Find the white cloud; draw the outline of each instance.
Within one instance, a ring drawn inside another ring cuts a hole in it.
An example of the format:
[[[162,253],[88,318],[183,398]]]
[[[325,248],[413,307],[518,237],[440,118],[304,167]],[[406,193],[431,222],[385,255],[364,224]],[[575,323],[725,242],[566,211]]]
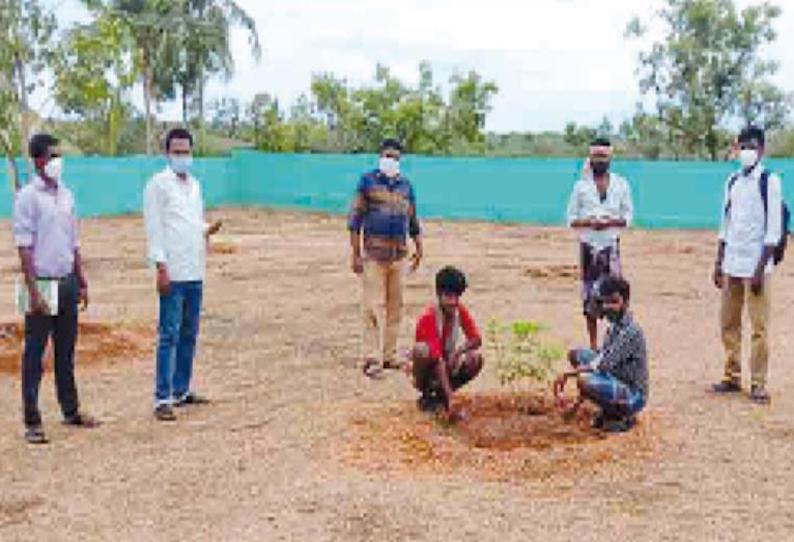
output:
[[[647,19],[661,0],[401,0],[397,2],[374,2],[366,0],[237,0],[257,21],[264,52],[260,63],[255,63],[248,51],[247,38],[242,31],[234,31],[233,40],[237,72],[230,82],[214,81],[209,88],[209,98],[230,95],[249,100],[257,92],[269,92],[288,104],[309,88],[312,73],[330,71],[356,84],[371,81],[377,61],[389,65],[396,75],[414,83],[419,62],[430,60],[439,81],[446,80],[453,71],[475,69],[501,87],[487,125],[497,131],[561,129],[568,120],[595,123],[606,115],[616,122],[629,115],[640,97],[634,72],[640,43],[623,39],[624,27],[635,14]],[[794,0],[777,0],[786,10],[777,25],[780,35],[768,54],[782,63],[777,83],[794,90],[794,33],[784,31],[794,27]],[[177,106],[171,104],[164,109],[166,116],[178,118]],[[738,0],[739,5],[752,4],[753,0]]]

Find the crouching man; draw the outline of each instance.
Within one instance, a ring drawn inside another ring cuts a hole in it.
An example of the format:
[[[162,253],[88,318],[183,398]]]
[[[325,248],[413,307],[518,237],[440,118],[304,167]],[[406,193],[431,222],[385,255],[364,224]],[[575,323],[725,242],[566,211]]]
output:
[[[474,319],[460,300],[467,287],[465,274],[453,267],[445,267],[438,272],[435,279],[436,285],[437,302],[430,305],[417,321],[415,338],[416,343],[411,353],[411,369],[414,385],[421,394],[417,404],[422,411],[434,411],[442,409],[445,417],[450,421],[455,421],[463,417],[462,411],[456,408],[453,398],[454,392],[475,378],[482,370],[483,358],[479,350],[483,342]],[[460,341],[461,335],[465,336],[465,341]]]
[[[641,329],[635,322],[629,310],[630,286],[626,279],[610,276],[605,279],[600,290],[603,306],[603,314],[611,324],[599,353],[588,349],[573,350],[568,354],[572,369],[562,374],[554,383],[554,393],[560,405],[564,406],[563,392],[568,378],[576,378],[580,395],[575,404],[566,414],[572,416],[584,400],[590,400],[601,408],[593,423],[594,427],[610,432],[626,432],[636,423],[636,415],[645,407],[648,396],[648,369],[645,338]]]

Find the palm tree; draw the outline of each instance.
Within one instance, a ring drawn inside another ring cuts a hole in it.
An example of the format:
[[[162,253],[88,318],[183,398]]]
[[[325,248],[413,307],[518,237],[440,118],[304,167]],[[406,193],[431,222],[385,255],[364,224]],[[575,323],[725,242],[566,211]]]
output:
[[[169,36],[177,31],[181,20],[177,11],[178,4],[169,0],[83,0],[84,5],[95,13],[96,18],[111,18],[125,26],[131,37],[134,44],[133,59],[140,75],[143,91],[146,132],[146,151],[149,155],[153,154],[153,126],[152,105],[160,94],[156,83],[155,76],[161,66],[165,48],[169,42]]]
[[[234,61],[230,45],[230,31],[233,26],[239,26],[248,32],[250,49],[257,60],[261,57],[261,47],[254,19],[233,0],[182,0],[179,8],[183,15],[183,23],[179,33],[174,38],[179,42],[171,50],[173,71],[172,86],[180,86],[184,124],[188,125],[188,99],[192,96],[196,102],[200,136],[199,141],[203,146],[204,138],[204,114],[205,98],[204,94],[206,83],[213,75],[220,74],[226,79],[230,78],[234,71]]]

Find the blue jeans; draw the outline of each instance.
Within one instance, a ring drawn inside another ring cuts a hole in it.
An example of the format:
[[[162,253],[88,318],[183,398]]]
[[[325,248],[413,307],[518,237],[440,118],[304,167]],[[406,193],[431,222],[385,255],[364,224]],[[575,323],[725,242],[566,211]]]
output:
[[[165,296],[160,295],[155,400],[156,405],[170,404],[175,400],[183,399],[189,392],[198,333],[203,291],[203,284],[200,280],[193,282],[172,282],[169,294]]]
[[[640,412],[645,406],[645,399],[641,393],[634,391],[621,381],[609,374],[598,371],[590,373],[585,373],[580,378],[581,393],[600,407],[605,414],[616,417],[633,416]],[[576,364],[580,366],[588,365],[596,358],[596,353],[588,349],[581,349],[576,351]]]

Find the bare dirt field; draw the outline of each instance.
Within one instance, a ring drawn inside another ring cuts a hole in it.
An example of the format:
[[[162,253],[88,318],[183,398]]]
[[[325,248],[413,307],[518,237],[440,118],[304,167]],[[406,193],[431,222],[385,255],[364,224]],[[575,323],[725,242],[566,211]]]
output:
[[[211,214],[227,221],[209,259],[195,388],[213,399],[213,405],[179,410],[176,424],[157,423],[151,415],[156,304],[152,278],[145,264],[142,220],[138,217],[84,220],[81,235],[93,303],[84,317],[77,363],[82,406],[105,423],[93,432],[62,427],[49,370],[42,386],[42,408],[51,445],[31,448],[23,441],[17,369],[22,330],[11,303],[17,266],[7,221],[0,236],[6,249],[0,263],[0,353],[0,538],[3,542],[75,540],[329,541],[500,540],[791,540],[794,534],[794,409],[790,327],[794,313],[794,255],[775,273],[771,349],[771,408],[753,406],[746,397],[717,398],[704,391],[721,373],[721,350],[717,326],[718,294],[709,281],[715,240],[712,232],[628,232],[623,240],[624,268],[632,281],[634,313],[646,332],[651,358],[651,400],[634,432],[606,437],[590,430],[586,410],[568,424],[556,414],[546,392],[516,393],[501,386],[492,362],[464,393],[469,420],[451,427],[415,410],[415,395],[403,373],[393,372],[380,382],[366,379],[358,368],[359,284],[349,270],[347,238],[343,218],[262,210],[217,210]],[[584,339],[575,269],[576,248],[571,232],[553,228],[433,221],[425,223],[426,259],[418,273],[408,278],[401,347],[408,347],[414,319],[432,298],[432,274],[443,264],[457,264],[467,272],[471,286],[464,299],[483,328],[489,320],[535,319],[546,323],[548,340],[567,346],[580,345]]]

